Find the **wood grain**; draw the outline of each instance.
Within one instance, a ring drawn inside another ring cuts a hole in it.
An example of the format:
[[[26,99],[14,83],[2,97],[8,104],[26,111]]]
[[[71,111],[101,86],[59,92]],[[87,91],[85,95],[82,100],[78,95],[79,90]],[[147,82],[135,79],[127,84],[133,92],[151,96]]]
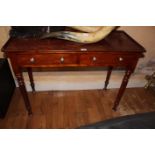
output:
[[[0,128],[27,128],[31,129],[35,128],[39,129],[40,128],[54,128],[58,129],[71,128],[76,128],[82,126],[80,125],[85,125],[121,116],[133,114],[146,112],[150,112],[155,110],[155,96],[151,90],[146,90],[142,88],[131,88],[126,90],[124,95],[122,98],[121,104],[116,112],[112,111],[111,108],[113,104],[113,101],[117,94],[118,89],[112,89],[105,91],[100,90],[78,91],[57,91],[37,92],[33,93],[33,92],[28,93],[30,99],[32,104],[33,115],[29,117],[24,106],[22,97],[18,88],[14,94],[7,114],[5,118],[0,120]]]

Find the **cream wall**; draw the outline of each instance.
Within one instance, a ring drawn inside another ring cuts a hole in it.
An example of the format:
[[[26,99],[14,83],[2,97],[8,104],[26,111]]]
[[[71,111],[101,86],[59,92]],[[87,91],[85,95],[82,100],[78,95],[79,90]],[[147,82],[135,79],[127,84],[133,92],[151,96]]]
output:
[[[46,72],[38,73],[34,73],[34,77],[37,91],[38,90],[70,90],[91,89],[99,89],[103,88],[106,75],[106,71],[81,71],[73,72],[69,71],[71,72],[52,72],[48,73]],[[123,30],[124,30],[131,36],[141,44],[147,51],[144,58],[139,61],[137,68],[140,68],[142,65],[145,66],[149,60],[155,60],[155,45],[154,41],[155,35],[155,27],[141,27],[139,26],[135,27],[131,27],[123,26],[118,29]],[[135,71],[137,72],[133,74],[130,81],[128,85],[128,87],[142,87],[144,86],[146,81],[144,80],[145,75],[138,70]],[[124,74],[124,72],[113,72],[109,86],[111,88],[117,88],[120,86],[122,78]],[[8,35],[9,27],[0,27],[0,47],[3,45],[8,38]],[[26,73],[24,73],[25,83],[26,81],[26,86],[28,90],[31,90],[29,83],[28,77]],[[1,52],[0,57],[2,57],[2,53]]]
[[[140,60],[138,66],[142,65],[140,64],[144,64],[146,63],[151,59],[155,59],[155,26],[133,26],[135,27],[127,26],[124,26],[120,27],[120,30],[124,30],[125,31],[137,41],[147,50],[147,53],[145,54],[145,58]]]
[[[9,31],[10,27],[6,26],[0,26],[0,50],[1,48],[5,43],[8,39],[9,37]],[[3,54],[1,51],[0,53],[0,58],[4,57],[3,56]]]

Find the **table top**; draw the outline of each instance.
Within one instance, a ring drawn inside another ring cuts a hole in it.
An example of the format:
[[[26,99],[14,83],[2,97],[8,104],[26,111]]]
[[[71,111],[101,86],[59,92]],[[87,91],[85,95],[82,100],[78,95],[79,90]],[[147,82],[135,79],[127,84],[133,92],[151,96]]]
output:
[[[58,39],[54,39],[50,38],[46,39],[32,38],[10,38],[7,43],[6,43],[2,49],[3,52],[16,52],[29,51],[27,52],[34,51],[43,51],[43,50],[51,52],[55,51],[59,52],[60,51],[80,51],[83,49],[87,49],[87,51],[92,52],[90,51],[105,52],[118,52],[138,52],[142,53],[145,52],[145,49],[138,43],[126,33],[123,31],[114,31],[104,39],[99,42],[91,44],[87,44],[77,43],[69,41]]]

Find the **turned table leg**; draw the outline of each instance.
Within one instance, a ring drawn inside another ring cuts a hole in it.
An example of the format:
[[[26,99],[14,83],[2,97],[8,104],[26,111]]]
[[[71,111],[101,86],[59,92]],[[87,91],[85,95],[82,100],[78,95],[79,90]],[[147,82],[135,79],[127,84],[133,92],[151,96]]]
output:
[[[104,88],[104,90],[107,90],[107,87],[109,83],[109,81],[113,67],[111,65],[110,67],[109,65],[108,70],[105,83]]]
[[[120,88],[115,101],[114,103],[113,110],[116,111],[122,96],[125,90],[128,83],[128,81],[132,72],[131,70],[127,70],[124,77]]]
[[[17,79],[18,85],[19,83],[19,88],[23,97],[26,109],[27,109],[29,115],[33,114],[32,113],[32,111],[28,96],[25,86],[23,77],[21,72],[15,74]]]
[[[27,69],[29,78],[30,80],[30,84],[33,92],[34,90],[35,92],[35,87],[33,77],[32,70],[33,69],[29,67]]]

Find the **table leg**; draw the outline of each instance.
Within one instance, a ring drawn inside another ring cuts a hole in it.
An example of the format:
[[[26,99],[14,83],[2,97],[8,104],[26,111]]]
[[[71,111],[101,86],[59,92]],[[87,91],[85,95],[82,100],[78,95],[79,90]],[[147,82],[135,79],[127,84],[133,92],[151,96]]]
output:
[[[118,94],[114,103],[113,110],[116,111],[122,96],[125,90],[128,83],[128,81],[132,72],[131,70],[127,70],[124,77],[120,88]]]
[[[32,70],[33,69],[29,67],[27,68],[29,79],[30,79],[30,83],[31,85],[32,91],[35,91],[35,87],[33,77]]]
[[[107,90],[107,87],[109,83],[109,81],[113,67],[111,65],[110,67],[109,65],[108,70],[105,83],[104,90]]]
[[[32,111],[28,96],[25,86],[23,77],[21,72],[19,73],[17,73],[15,74],[19,85],[19,88],[23,97],[26,109],[27,109],[29,115],[33,114],[32,113]]]

